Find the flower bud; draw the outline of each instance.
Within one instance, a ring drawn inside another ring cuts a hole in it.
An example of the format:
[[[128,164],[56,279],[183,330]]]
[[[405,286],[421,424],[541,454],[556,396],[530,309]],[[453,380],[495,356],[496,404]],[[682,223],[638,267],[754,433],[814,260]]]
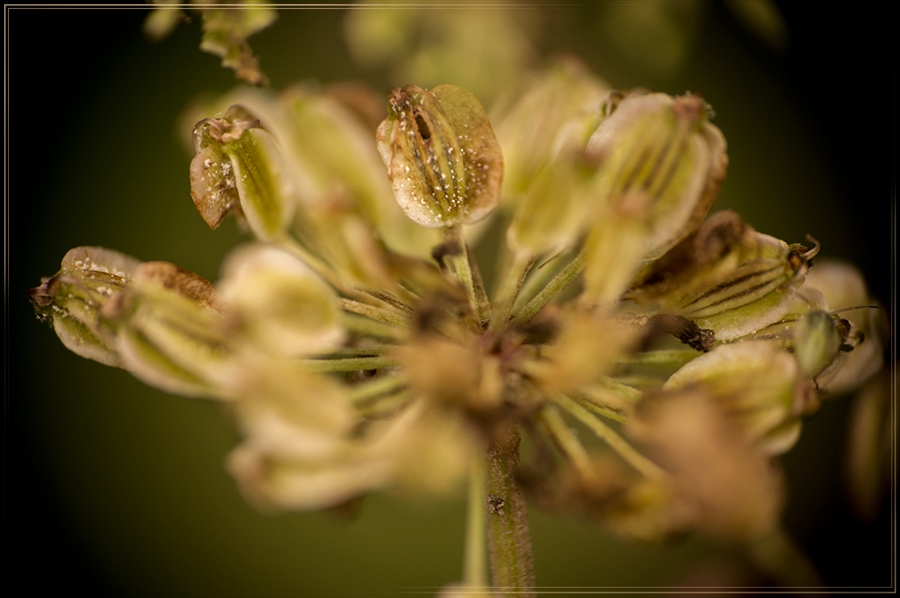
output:
[[[470,223],[480,220],[495,208],[499,200],[503,171],[503,161],[499,145],[485,111],[475,96],[462,88],[452,85],[441,85],[429,91],[412,85],[392,89],[389,100],[389,117],[379,125],[377,133],[378,149],[386,166],[395,197],[407,216],[422,226],[432,228]]]
[[[259,238],[268,240],[278,236],[290,220],[294,207],[291,201],[292,183],[285,172],[280,150],[274,138],[248,110],[239,105],[234,105],[220,118],[208,118],[200,121],[194,128],[193,137],[196,154],[191,163],[190,173],[192,198],[202,217],[212,229],[217,228],[226,215],[232,212],[248,224],[253,234]]]
[[[607,104],[610,115],[602,121],[588,142],[586,151],[600,163],[595,191],[599,201],[617,203],[632,196],[645,196],[644,201],[649,204],[647,218],[650,229],[645,242],[645,258],[656,258],[697,228],[716,198],[726,171],[727,159],[725,139],[719,129],[708,122],[706,106],[700,96],[690,95],[673,98],[665,94],[654,93],[642,95],[630,95]]]
[[[78,247],[68,251],[61,263],[61,270],[53,277],[43,280],[42,284],[28,293],[40,319],[50,322],[61,341],[71,351],[81,356],[111,366],[122,367],[121,361],[114,348],[107,341],[100,329],[100,312],[104,304],[125,290],[140,262],[132,257],[100,247]]]

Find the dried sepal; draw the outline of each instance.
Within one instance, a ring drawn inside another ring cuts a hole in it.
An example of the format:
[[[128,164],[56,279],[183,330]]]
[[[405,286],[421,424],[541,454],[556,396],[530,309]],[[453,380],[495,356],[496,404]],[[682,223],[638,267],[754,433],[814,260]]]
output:
[[[194,128],[193,137],[196,154],[191,163],[191,194],[198,211],[211,228],[215,229],[229,213],[234,213],[247,224],[256,237],[266,240],[277,238],[288,224],[294,211],[292,182],[286,171],[280,147],[272,135],[260,125],[259,120],[244,106],[234,105],[220,118],[202,119]]]
[[[455,85],[440,85],[428,91],[412,85],[392,89],[389,99],[389,116],[379,127],[377,133],[378,149],[386,166],[395,197],[407,216],[422,226],[431,228],[476,222],[492,211],[499,201],[503,170],[502,154],[485,110],[473,94]]]
[[[272,24],[277,18],[277,12],[268,6],[254,6],[255,2],[250,1],[238,9],[214,8],[201,8],[203,35],[200,46],[201,50],[220,57],[222,61],[222,66],[233,70],[237,78],[251,85],[264,85],[268,83],[268,79],[259,67],[258,62],[247,41],[250,36]]]

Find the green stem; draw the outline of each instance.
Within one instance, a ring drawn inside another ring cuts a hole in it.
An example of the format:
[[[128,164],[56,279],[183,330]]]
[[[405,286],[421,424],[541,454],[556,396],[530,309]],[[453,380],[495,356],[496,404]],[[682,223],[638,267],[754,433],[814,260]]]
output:
[[[556,297],[572,282],[580,275],[584,268],[583,258],[579,254],[568,264],[535,296],[511,318],[511,325],[515,327],[526,324],[545,306]]]
[[[390,293],[382,291],[363,291],[368,295],[372,296],[380,301],[388,304],[395,308],[399,311],[403,313],[413,314],[414,312],[413,308],[411,307],[401,299]],[[397,289],[403,290],[399,285]]]
[[[477,267],[471,259],[461,226],[455,225],[445,229],[447,239],[456,243],[461,251],[447,256],[453,271],[465,288],[469,299],[470,305],[480,325],[485,326],[490,320],[490,303],[488,299]]]
[[[555,397],[556,402],[588,427],[611,448],[617,452],[622,458],[638,471],[649,478],[658,478],[666,475],[659,467],[641,454],[623,438],[584,407],[564,395]]]
[[[406,386],[407,382],[404,376],[395,374],[393,375],[380,376],[357,384],[349,388],[347,395],[350,401],[355,404],[361,403],[379,396],[396,392]]]
[[[350,313],[344,315],[343,322],[348,330],[359,334],[389,341],[401,341],[405,336],[406,332],[395,326]]]
[[[476,456],[473,460],[470,471],[467,515],[465,552],[463,574],[463,580],[468,588],[485,588],[488,584],[487,579],[485,541],[486,526],[485,509],[486,502],[485,491],[485,464],[483,458]]]
[[[520,436],[515,428],[501,441],[492,441],[488,449],[487,474],[486,478],[487,494],[486,510],[492,579],[495,590],[499,596],[508,597],[533,598],[535,594],[532,550],[525,502],[522,491],[517,481]]]
[[[403,328],[408,327],[410,323],[410,319],[408,315],[392,310],[378,307],[351,299],[343,298],[339,298],[339,306],[345,311],[366,317],[372,320],[386,324]]]
[[[627,414],[620,406],[614,405],[600,398],[595,393],[569,394],[570,397],[591,412],[602,417],[622,423],[627,419]]]
[[[535,257],[519,253],[513,256],[512,261],[504,277],[504,281],[497,294],[491,327],[499,331],[503,330],[509,318],[527,276],[535,262]]]
[[[362,370],[374,370],[395,367],[397,363],[396,359],[390,357],[381,356],[377,357],[366,357],[335,359],[309,359],[299,360],[307,371],[315,373],[336,372],[348,372]]]
[[[347,293],[352,293],[356,291],[346,287],[328,264],[313,254],[305,247],[292,237],[286,234],[283,234],[273,241],[281,247],[296,256],[332,286],[340,291]]]
[[[585,476],[592,476],[592,467],[590,457],[578,438],[575,432],[565,424],[556,406],[548,405],[542,409],[539,416],[541,422],[559,448],[578,472]]]
[[[529,272],[529,277],[526,279],[513,307],[518,311],[526,302],[532,298],[552,280],[565,266],[567,256],[570,260],[574,255],[566,252],[560,252],[548,258],[544,258],[538,264],[537,259]]]

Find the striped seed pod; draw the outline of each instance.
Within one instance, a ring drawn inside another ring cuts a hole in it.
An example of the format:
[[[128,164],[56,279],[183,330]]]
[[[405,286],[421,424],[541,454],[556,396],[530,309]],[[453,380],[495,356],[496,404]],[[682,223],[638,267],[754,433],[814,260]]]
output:
[[[389,114],[377,130],[378,149],[386,166],[395,197],[409,218],[424,227],[431,228],[470,223],[480,220],[493,210],[499,201],[503,170],[503,161],[500,149],[485,110],[474,95],[462,88],[452,85],[440,85],[428,91],[413,85],[391,89],[389,100]]]

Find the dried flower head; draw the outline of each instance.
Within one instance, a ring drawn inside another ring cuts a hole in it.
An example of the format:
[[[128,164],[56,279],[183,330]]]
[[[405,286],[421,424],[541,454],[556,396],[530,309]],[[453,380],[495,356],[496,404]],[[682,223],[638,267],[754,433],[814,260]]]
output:
[[[868,310],[845,315],[841,309],[870,303],[863,283],[852,266],[811,267],[820,245],[790,244],[756,231],[731,210],[708,215],[723,183],[728,160],[725,139],[700,96],[616,91],[569,59],[533,75],[517,98],[502,98],[489,113],[472,93],[456,85],[394,87],[386,96],[386,118],[366,88],[297,86],[282,92],[239,90],[212,103],[194,128],[190,182],[194,205],[212,230],[229,214],[238,218],[255,239],[229,255],[215,284],[167,262],[144,262],[97,246],[72,249],[58,271],[30,293],[36,312],[76,354],[127,370],[147,383],[175,393],[230,402],[243,438],[227,462],[247,499],[264,509],[336,508],[376,490],[423,497],[457,492],[468,482],[471,505],[466,583],[443,591],[448,596],[484,590],[483,545],[488,545],[494,586],[527,593],[534,583],[525,500],[595,516],[620,534],[648,542],[693,528],[713,538],[755,546],[776,536],[783,499],[781,477],[772,458],[796,443],[803,417],[814,412],[829,389],[857,387],[881,368],[880,328]],[[472,248],[484,221],[500,231],[497,283],[489,288]]]

